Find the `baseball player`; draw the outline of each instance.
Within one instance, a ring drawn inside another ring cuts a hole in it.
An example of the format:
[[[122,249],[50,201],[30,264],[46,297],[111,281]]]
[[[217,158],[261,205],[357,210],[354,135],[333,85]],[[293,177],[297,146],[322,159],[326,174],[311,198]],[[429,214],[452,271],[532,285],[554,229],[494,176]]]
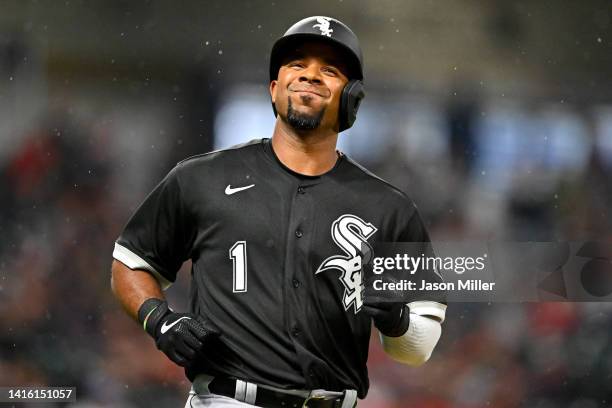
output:
[[[162,352],[184,368],[192,386],[186,407],[260,406],[265,407],[354,407],[366,395],[369,384],[366,364],[372,321],[377,328],[385,351],[395,360],[417,366],[428,359],[440,336],[446,304],[423,298],[408,304],[392,302],[365,303],[359,265],[362,244],[378,242],[429,242],[428,235],[413,202],[402,192],[363,168],[336,148],[338,133],[353,125],[363,93],[362,53],[356,35],[337,19],[319,16],[306,18],[293,25],[273,46],[270,63],[270,94],[276,121],[272,137],[189,158],[179,162],[140,204],[114,245],[111,288],[129,314],[140,322]],[[161,291],[172,284],[183,261],[192,260],[189,313],[172,310]]]

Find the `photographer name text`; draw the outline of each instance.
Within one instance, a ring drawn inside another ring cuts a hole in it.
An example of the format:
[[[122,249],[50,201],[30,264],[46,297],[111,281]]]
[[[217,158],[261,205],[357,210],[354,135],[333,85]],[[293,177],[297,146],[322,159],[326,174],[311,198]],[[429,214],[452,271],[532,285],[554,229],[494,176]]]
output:
[[[386,282],[381,279],[373,280],[373,289],[377,291],[490,291],[494,290],[496,282],[489,282],[478,279],[459,280],[456,282],[433,282],[422,280],[419,282],[411,280],[403,280],[391,282]]]

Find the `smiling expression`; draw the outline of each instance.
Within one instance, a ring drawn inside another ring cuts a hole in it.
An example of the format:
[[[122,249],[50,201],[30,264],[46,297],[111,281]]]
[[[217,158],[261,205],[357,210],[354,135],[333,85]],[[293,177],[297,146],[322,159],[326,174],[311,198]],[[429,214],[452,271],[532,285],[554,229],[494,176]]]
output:
[[[346,65],[340,60],[338,49],[327,43],[317,41],[304,43],[288,53],[282,62],[277,79],[271,82],[270,89],[272,100],[281,119],[287,122],[290,107],[294,114],[306,119],[315,120],[320,117],[318,127],[338,131],[338,113],[342,91],[348,81]]]

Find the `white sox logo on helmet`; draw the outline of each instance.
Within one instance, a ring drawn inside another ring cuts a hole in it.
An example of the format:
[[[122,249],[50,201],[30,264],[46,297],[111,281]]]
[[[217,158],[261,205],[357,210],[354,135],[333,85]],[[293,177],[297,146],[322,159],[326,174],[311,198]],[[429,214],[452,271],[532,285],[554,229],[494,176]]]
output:
[[[317,22],[318,24],[313,25],[313,28],[317,28],[321,31],[321,35],[325,35],[326,36],[331,37],[331,33],[333,33],[333,29],[330,28],[330,19],[325,17],[317,17]]]
[[[367,239],[378,230],[371,223],[367,223],[357,216],[349,214],[344,214],[333,222],[331,228],[331,234],[335,243],[345,252],[346,256],[338,255],[331,256],[324,260],[315,273],[316,274],[332,269],[338,269],[343,272],[339,279],[344,286],[343,306],[347,311],[352,304],[355,315],[359,312],[363,304],[362,293],[363,289],[362,276],[362,262],[367,263],[372,252],[371,246],[367,243]],[[362,253],[362,244],[366,250]]]

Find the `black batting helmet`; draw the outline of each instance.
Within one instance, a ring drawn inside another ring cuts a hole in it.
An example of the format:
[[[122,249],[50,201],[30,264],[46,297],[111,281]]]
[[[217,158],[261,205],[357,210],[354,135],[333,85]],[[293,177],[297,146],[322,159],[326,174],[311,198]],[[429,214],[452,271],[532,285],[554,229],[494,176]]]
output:
[[[270,76],[270,81],[277,79],[282,60],[286,53],[302,43],[309,40],[326,41],[339,49],[343,54],[343,58],[347,64],[349,81],[344,88],[341,97],[339,115],[339,132],[351,127],[356,118],[356,114],[360,103],[364,96],[363,85],[363,61],[362,52],[357,37],[350,28],[338,20],[330,17],[320,16],[313,16],[301,20],[289,28],[282,37],[277,40],[273,46],[271,53],[269,70]],[[276,110],[273,103],[273,108],[276,116]]]

